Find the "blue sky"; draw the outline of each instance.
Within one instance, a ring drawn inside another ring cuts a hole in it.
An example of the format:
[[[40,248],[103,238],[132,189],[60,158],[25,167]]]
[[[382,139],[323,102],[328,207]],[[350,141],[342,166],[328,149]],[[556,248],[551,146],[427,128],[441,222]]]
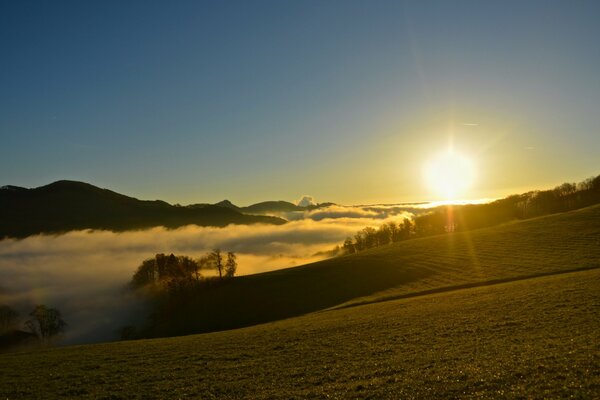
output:
[[[321,201],[348,203],[415,201],[435,198],[422,181],[422,164],[452,139],[456,147],[474,160],[479,174],[468,197],[495,197],[532,188],[541,188],[598,174],[600,141],[600,2],[590,1],[489,2],[475,1],[213,1],[8,1],[0,3],[0,183],[34,187],[60,179],[82,180],[141,198],[160,198],[172,202],[189,203],[229,199],[241,205],[268,199],[292,200],[308,193]]]

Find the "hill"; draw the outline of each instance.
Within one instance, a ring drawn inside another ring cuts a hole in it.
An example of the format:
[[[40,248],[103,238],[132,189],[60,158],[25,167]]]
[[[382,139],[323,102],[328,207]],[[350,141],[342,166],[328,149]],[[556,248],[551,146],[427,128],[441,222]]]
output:
[[[7,398],[236,398],[536,398],[597,398],[600,390],[600,319],[596,318],[600,299],[600,205],[584,209],[507,224],[497,227],[412,240],[296,268],[237,278],[228,285],[217,287],[171,322],[194,320],[194,324],[176,328],[207,329],[224,328],[290,317],[279,321],[232,330],[180,337],[47,349],[0,355],[0,397]]]
[[[572,270],[600,267],[600,205],[587,208],[478,230],[415,239],[377,248],[356,254],[334,258],[308,265],[260,274],[238,277],[228,284],[212,288],[201,293],[191,303],[168,309],[148,333],[153,336],[166,336],[237,328],[296,316],[333,307],[343,307],[439,291],[514,280]]]
[[[190,224],[205,226],[224,226],[230,224],[252,224],[257,223],[282,224],[286,221],[275,217],[246,215],[230,208],[213,205],[205,205],[197,207],[186,207],[174,206],[160,200],[150,201],[140,200],[82,182],[68,181],[59,181],[48,185],[32,189],[28,189],[12,186],[5,186],[0,189],[0,237],[23,237],[40,233],[56,233],[79,229],[102,229],[120,231],[161,226],[172,228]]]
[[[290,202],[284,201],[266,201],[250,205],[251,206],[239,207],[228,200],[224,200],[213,205],[229,208],[239,211],[245,214],[256,215],[263,215],[308,211],[331,206],[336,204],[330,202],[307,206],[300,206]],[[200,205],[194,205],[195,207]]]
[[[283,201],[265,201],[241,208],[241,212],[252,214],[256,214],[277,213],[282,212],[305,211],[308,207],[302,207],[289,202]]]
[[[318,313],[268,324],[230,331],[174,338],[69,347],[0,355],[0,397],[12,399],[93,398],[128,399],[187,398],[226,398],[280,399],[303,398],[424,398],[575,398],[588,399],[597,398],[600,390],[600,319],[596,318],[600,300],[600,270],[592,270],[372,304]]]

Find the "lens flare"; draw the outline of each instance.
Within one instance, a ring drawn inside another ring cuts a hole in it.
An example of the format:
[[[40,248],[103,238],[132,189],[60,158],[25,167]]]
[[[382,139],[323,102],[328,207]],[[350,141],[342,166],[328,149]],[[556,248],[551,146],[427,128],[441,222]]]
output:
[[[430,160],[425,166],[424,171],[425,179],[429,188],[437,195],[443,197],[444,200],[455,200],[462,196],[466,195],[468,190],[473,184],[475,177],[475,168],[473,162],[466,157],[451,150],[439,154]]]

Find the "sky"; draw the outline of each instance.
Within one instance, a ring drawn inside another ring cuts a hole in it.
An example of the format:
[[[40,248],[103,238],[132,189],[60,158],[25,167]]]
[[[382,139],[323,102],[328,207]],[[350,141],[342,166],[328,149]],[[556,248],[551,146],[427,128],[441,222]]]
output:
[[[423,177],[424,166],[450,145],[472,162],[476,175],[466,198],[499,197],[538,188],[550,188],[565,181],[579,181],[600,172],[600,30],[598,1],[298,1],[0,1],[0,185],[39,186],[61,179],[79,180],[144,199],[158,199],[184,204],[230,200],[241,206],[264,200],[293,200],[305,195],[342,204],[360,204],[439,200]]]

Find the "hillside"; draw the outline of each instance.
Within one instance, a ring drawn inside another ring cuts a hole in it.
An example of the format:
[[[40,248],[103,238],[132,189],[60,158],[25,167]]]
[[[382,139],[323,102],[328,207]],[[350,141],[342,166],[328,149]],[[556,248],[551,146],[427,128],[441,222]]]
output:
[[[213,205],[229,208],[246,214],[255,215],[265,215],[296,212],[308,211],[331,206],[336,204],[330,202],[307,206],[300,206],[290,202],[284,201],[266,201],[253,204],[249,206],[239,207],[228,200],[224,200]],[[202,205],[197,203],[196,205],[192,205],[192,207],[197,207]]]
[[[258,203],[245,207],[240,208],[241,212],[252,214],[261,214],[283,212],[303,211],[309,208],[305,207],[298,206],[292,203],[284,201],[266,201],[264,202]]]
[[[565,271],[600,267],[600,205],[578,210],[472,231],[429,237],[401,242],[352,255],[334,258],[304,266],[240,277],[228,284],[207,290],[192,303],[175,311],[171,309],[162,323],[155,325],[148,335],[162,336],[236,328],[300,315],[329,308],[379,301],[430,292],[523,278]]]
[[[600,298],[600,270],[592,270],[456,291],[324,312],[244,329],[183,337],[71,347],[0,355],[0,397],[9,399],[96,398],[129,399],[188,398],[220,399],[243,398],[266,399],[319,398],[393,399],[402,398],[597,398],[600,393],[600,320],[597,315]]]
[[[246,215],[230,208],[208,205],[193,208],[174,206],[160,200],[150,201],[139,200],[106,189],[102,189],[86,183],[70,181],[59,181],[48,185],[32,189],[28,189],[12,186],[6,186],[0,189],[0,237],[24,237],[39,233],[55,233],[78,229],[102,229],[118,231],[147,228],[157,226],[172,228],[190,224],[205,226],[224,226],[230,224],[252,224],[256,223],[281,224],[286,221],[274,217]]]

